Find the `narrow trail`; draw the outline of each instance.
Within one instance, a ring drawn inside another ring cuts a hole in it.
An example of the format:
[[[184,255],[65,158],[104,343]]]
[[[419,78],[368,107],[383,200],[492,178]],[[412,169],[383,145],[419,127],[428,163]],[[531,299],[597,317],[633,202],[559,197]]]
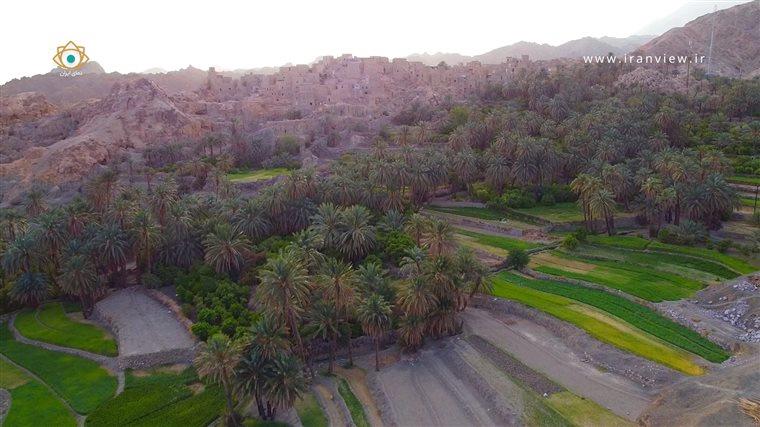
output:
[[[348,369],[337,366],[336,373],[346,379],[355,395],[361,402],[370,425],[374,427],[382,427],[384,424],[380,415],[380,412],[371,392],[368,387],[366,381],[366,373],[362,370],[355,368]]]
[[[25,344],[30,345],[52,351],[64,353],[80,357],[94,361],[100,364],[113,373],[117,373],[121,370],[118,367],[118,359],[115,357],[111,357],[95,354],[84,350],[60,346],[31,339],[25,337],[16,329],[15,325],[16,313],[9,318],[8,325],[13,335],[15,340]]]
[[[340,407],[346,405],[340,405],[336,399],[340,399],[340,395],[330,385],[327,379],[320,379],[311,387],[320,406],[323,410],[328,419],[328,425],[338,427],[342,426],[351,427],[355,427],[346,408]]]
[[[71,414],[77,421],[78,426],[83,426],[86,416],[79,413],[75,410],[71,406],[56,390],[35,374],[29,370],[13,361],[0,352],[0,359],[14,366],[49,390],[58,399],[59,399]]]

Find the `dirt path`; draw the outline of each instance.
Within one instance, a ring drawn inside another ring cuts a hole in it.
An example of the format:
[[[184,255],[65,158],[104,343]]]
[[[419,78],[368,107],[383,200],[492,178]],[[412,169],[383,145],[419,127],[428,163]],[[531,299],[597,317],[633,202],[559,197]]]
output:
[[[385,367],[378,373],[374,374],[379,392],[386,397],[391,418],[400,426],[470,426],[503,425],[499,413],[483,400],[482,395],[470,384],[463,381],[452,371],[444,357],[447,353],[456,351],[452,346],[444,347],[438,345],[421,350],[415,358],[402,360],[390,366]]]
[[[603,372],[581,360],[573,351],[547,330],[535,324],[522,320],[515,321],[512,325],[496,319],[481,309],[470,309],[465,314],[465,326],[468,333],[479,336],[510,353],[529,367],[543,373],[576,394],[591,399],[621,416],[634,421],[644,410],[653,398],[640,387],[631,381],[611,373]]]
[[[329,379],[325,378],[319,378],[312,387],[312,389],[319,404],[328,419],[328,425],[333,427],[350,426],[354,425],[346,408],[342,401],[338,402],[340,396],[331,384]]]
[[[346,369],[336,365],[336,373],[347,380],[352,390],[363,406],[368,420],[371,426],[376,427],[384,426],[379,410],[372,394],[367,385],[366,378],[366,373],[362,370],[357,368]]]

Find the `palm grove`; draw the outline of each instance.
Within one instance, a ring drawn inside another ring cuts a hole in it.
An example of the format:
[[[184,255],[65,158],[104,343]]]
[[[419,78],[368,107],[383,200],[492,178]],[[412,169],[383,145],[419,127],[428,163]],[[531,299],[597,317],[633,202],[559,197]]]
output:
[[[231,167],[293,164],[298,148],[268,151],[263,141],[235,133],[146,153],[149,165],[143,169],[146,185],[134,184],[132,163],[127,172],[114,165],[85,183],[82,196],[62,206],[48,206],[43,189],[29,191],[20,207],[0,210],[3,312],[21,305],[36,306],[48,298],[63,297],[79,300],[86,315],[109,286],[124,286],[135,274],[145,286],[176,285],[185,312],[196,321],[192,331],[205,342],[195,361],[199,374],[223,386],[227,400],[227,413],[234,422],[236,403],[253,398],[262,419],[272,419],[279,408],[290,406],[305,388],[317,358],[326,356],[330,372],[340,352],[352,363],[352,338],[364,336],[374,349],[378,369],[380,346],[395,339],[407,351],[419,349],[424,341],[457,333],[461,328],[460,314],[476,293],[489,291],[488,272],[470,251],[456,246],[451,225],[415,213],[436,191],[464,191],[498,209],[577,200],[589,228],[615,232],[614,212],[632,210],[653,235],[665,230],[686,233],[720,227],[738,201],[722,176],[731,169],[726,153],[736,158],[758,155],[760,85],[758,81],[699,80],[688,94],[658,92],[637,86],[616,86],[621,67],[602,65],[573,67],[550,75],[543,72],[528,73],[502,87],[487,87],[467,105],[411,105],[378,134],[369,153],[343,156],[324,170],[299,169],[250,197],[242,197],[224,176]],[[309,142],[316,150],[326,139],[314,138]]]

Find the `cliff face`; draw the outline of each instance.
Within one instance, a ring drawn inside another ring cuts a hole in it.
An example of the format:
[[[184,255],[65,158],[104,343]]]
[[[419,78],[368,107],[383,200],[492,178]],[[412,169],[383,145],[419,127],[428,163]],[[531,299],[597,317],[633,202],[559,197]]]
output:
[[[706,68],[711,34],[714,25],[714,31],[711,67],[713,73],[730,77],[749,77],[760,73],[760,0],[756,0],[748,3],[736,6],[699,17],[682,27],[674,28],[637,49],[637,54],[650,55],[705,55],[704,63],[695,65],[701,68]]]

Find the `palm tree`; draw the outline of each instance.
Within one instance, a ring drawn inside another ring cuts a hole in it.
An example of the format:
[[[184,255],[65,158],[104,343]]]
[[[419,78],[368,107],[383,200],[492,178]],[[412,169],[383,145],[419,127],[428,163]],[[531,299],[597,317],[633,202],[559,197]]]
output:
[[[89,258],[84,255],[78,254],[69,258],[65,263],[59,281],[62,291],[69,295],[79,298],[85,319],[92,313],[92,299],[98,292],[100,285],[100,280],[95,267]]]
[[[133,221],[132,230],[134,237],[134,247],[133,251],[136,255],[138,264],[142,272],[152,272],[152,260],[155,247],[159,244],[162,236],[158,227],[153,222],[152,216],[149,211],[142,209],[135,214]]]
[[[324,296],[334,307],[334,320],[336,328],[339,328],[342,322],[346,321],[351,307],[355,301],[355,289],[357,281],[355,271],[347,264],[333,258],[328,258],[321,273],[316,279],[321,285]],[[350,328],[348,328],[349,333],[347,342],[349,359],[349,364],[353,363],[351,343]],[[337,330],[332,339],[337,340]]]
[[[34,227],[38,248],[44,250],[51,265],[53,275],[57,275],[59,264],[59,251],[64,242],[67,237],[62,216],[58,210],[44,212],[35,219]]]
[[[34,234],[29,232],[17,236],[14,240],[11,241],[5,250],[2,262],[3,269],[8,273],[13,274],[17,272],[28,272],[32,271],[35,265],[39,252],[37,248],[36,238]]]
[[[374,228],[370,223],[370,212],[364,207],[360,205],[355,205],[344,210],[342,217],[342,232],[340,238],[340,251],[351,260],[354,261],[364,257],[371,250],[375,243],[375,232]]]
[[[426,276],[416,276],[401,283],[397,293],[397,299],[398,305],[402,308],[405,313],[422,317],[426,316],[433,307],[438,303],[438,299],[431,291],[430,286],[430,282]]]
[[[44,274],[41,273],[28,271],[21,274],[16,280],[10,291],[11,297],[19,303],[29,305],[35,308],[46,298],[48,291],[48,281]]]
[[[241,348],[240,344],[232,340],[225,335],[221,334],[216,334],[208,339],[206,343],[202,343],[195,357],[194,364],[200,378],[207,378],[212,382],[221,385],[225,394],[227,409],[227,415],[228,419],[232,424],[236,424],[236,417],[234,412],[233,391],[233,381],[235,377],[235,370],[241,359]]]
[[[428,232],[430,225],[430,220],[426,217],[418,213],[414,213],[409,219],[406,224],[406,230],[412,237],[415,241],[418,247],[422,247],[422,239],[424,235]]]
[[[229,274],[235,277],[240,273],[244,265],[245,257],[250,251],[250,243],[247,237],[242,233],[228,224],[218,224],[213,232],[208,234],[203,242],[205,249],[205,262],[213,268],[216,272],[220,273]]]
[[[128,237],[118,224],[113,223],[109,223],[100,227],[93,241],[93,250],[100,262],[106,273],[114,273],[120,270],[123,274],[126,269],[126,264],[130,246]]]
[[[425,317],[416,315],[407,314],[401,318],[399,326],[399,344],[407,351],[415,351],[422,346],[424,338],[424,333],[426,326]]]
[[[269,420],[275,417],[277,408],[290,408],[299,397],[308,390],[307,384],[303,374],[302,366],[297,359],[289,355],[283,354],[274,360],[271,367],[264,386],[265,393],[268,399],[267,410]]]
[[[260,283],[256,291],[258,299],[262,302],[264,312],[283,320],[288,327],[291,338],[295,340],[296,346],[302,360],[306,361],[306,355],[302,340],[299,332],[298,325],[309,295],[309,287],[307,271],[294,254],[281,250],[276,257],[270,258],[261,270],[259,275]]]
[[[25,211],[28,216],[32,218],[36,217],[47,209],[47,204],[44,198],[46,193],[41,187],[37,186],[33,186],[33,188],[27,193],[24,201],[24,205]]]
[[[0,209],[0,240],[7,242],[15,240],[17,235],[19,235],[26,229],[27,223],[26,218],[16,210],[7,208]]]
[[[447,254],[455,247],[456,243],[455,244],[453,229],[450,223],[442,220],[432,220],[428,235],[423,237],[422,242],[427,245],[428,248],[431,255],[435,257]]]
[[[255,199],[248,199],[243,204],[240,210],[234,215],[233,220],[235,227],[240,230],[253,242],[257,241],[265,237],[271,228],[271,224],[265,216],[262,208],[259,202]]]
[[[310,316],[310,323],[314,329],[314,335],[319,337],[326,341],[329,341],[329,364],[328,371],[331,375],[334,370],[334,365],[335,353],[337,346],[337,340],[339,328],[338,321],[338,312],[332,302],[324,300],[319,300],[312,308]]]
[[[312,218],[312,226],[317,233],[321,236],[324,246],[331,249],[338,249],[341,236],[342,216],[342,212],[331,203],[323,203],[318,207],[317,212]]]
[[[614,224],[614,217],[613,215],[615,207],[614,194],[606,189],[600,188],[591,194],[588,201],[590,210],[595,214],[604,218],[607,232],[609,236],[613,236]]]
[[[291,348],[290,342],[288,341],[285,328],[281,322],[271,316],[263,316],[251,329],[251,347],[255,347],[259,353],[264,357],[268,359],[273,359],[278,354],[282,352],[289,352]]]
[[[364,333],[372,337],[375,345],[376,371],[379,371],[379,346],[380,340],[385,333],[391,326],[391,307],[380,295],[372,294],[362,302],[357,309],[357,317],[361,324]]]

